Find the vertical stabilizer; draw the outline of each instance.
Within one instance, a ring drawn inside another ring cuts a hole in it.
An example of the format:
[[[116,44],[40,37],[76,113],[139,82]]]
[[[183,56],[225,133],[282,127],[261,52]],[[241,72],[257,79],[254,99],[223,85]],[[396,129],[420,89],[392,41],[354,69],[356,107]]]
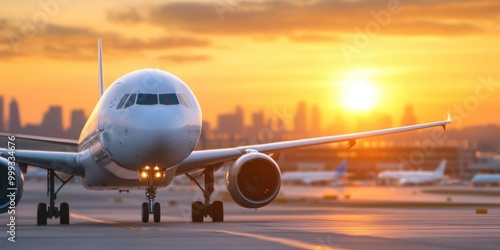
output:
[[[341,163],[335,172],[337,173],[337,175],[341,176],[345,174],[346,164],[347,166],[347,161],[345,160],[341,162]]]
[[[101,97],[104,91],[103,72],[102,53],[102,42],[101,38],[98,38],[98,68],[99,86],[99,98]]]
[[[447,162],[447,160],[443,159],[440,163],[440,164],[436,170],[435,169],[435,173],[439,174],[440,175],[444,175],[445,170]]]

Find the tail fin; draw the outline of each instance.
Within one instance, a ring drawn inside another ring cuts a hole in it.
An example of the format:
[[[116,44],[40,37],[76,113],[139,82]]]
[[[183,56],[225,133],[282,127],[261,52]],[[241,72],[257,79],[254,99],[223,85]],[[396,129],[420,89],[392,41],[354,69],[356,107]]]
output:
[[[101,38],[98,38],[98,68],[99,86],[99,98],[103,95],[104,89],[103,75],[103,71],[102,52],[102,42]]]
[[[343,175],[345,174],[345,170],[347,165],[347,161],[345,160],[341,162],[341,163],[335,172],[339,175]]]
[[[436,168],[435,173],[437,173],[441,175],[444,175],[445,169],[447,164],[447,160],[443,159],[440,163],[438,167]]]

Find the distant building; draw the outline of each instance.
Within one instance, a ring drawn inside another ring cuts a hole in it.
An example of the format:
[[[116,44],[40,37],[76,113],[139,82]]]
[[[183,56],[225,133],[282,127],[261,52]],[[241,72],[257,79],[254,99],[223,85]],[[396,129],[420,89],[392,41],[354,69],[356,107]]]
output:
[[[257,113],[253,113],[252,116],[252,127],[254,132],[257,132],[262,129],[265,128],[264,116],[263,112],[259,112]]]
[[[417,124],[417,119],[414,113],[414,110],[412,105],[408,104],[405,107],[403,116],[401,121],[401,125],[404,126],[412,125]]]
[[[81,132],[85,124],[87,118],[86,118],[84,110],[73,110],[71,113],[71,123],[69,128],[66,132],[66,136],[64,137],[71,139],[78,139]]]
[[[4,101],[3,96],[0,96],[0,132],[4,132],[6,131],[4,125],[5,124],[4,121]]]
[[[294,132],[298,134],[299,135],[305,135],[307,132],[307,106],[305,102],[300,102],[298,103],[294,122]]]
[[[236,113],[228,114],[223,114],[218,116],[218,127],[217,132],[223,134],[227,134],[233,136],[240,136],[243,134],[244,130],[243,109],[239,106],[237,106],[235,112]]]
[[[314,105],[312,108],[311,117],[311,134],[315,136],[320,135],[322,134],[321,119],[321,113],[319,108],[318,105]]]
[[[434,149],[434,153],[422,158],[415,157],[416,155],[425,154],[422,147],[416,144],[404,146],[392,144],[384,144],[372,145],[364,147],[362,143],[354,147],[349,149],[343,144],[322,145],[315,147],[308,147],[284,151],[280,156],[281,163],[280,168],[283,171],[290,171],[299,170],[303,164],[325,164],[325,170],[334,170],[342,160],[347,160],[348,164],[347,171],[351,174],[350,178],[357,180],[374,180],[379,172],[385,170],[398,170],[400,167],[405,170],[434,170],[441,160],[446,159],[448,163],[445,174],[453,178],[467,180],[472,177],[467,168],[471,164],[475,161],[475,156],[476,148],[470,143],[466,141],[451,141],[438,145]]]
[[[45,113],[42,124],[41,123],[40,129],[44,134],[44,136],[51,137],[61,138],[64,137],[64,132],[62,122],[62,107],[60,106],[50,106],[49,111]]]
[[[10,114],[8,115],[10,116],[9,123],[9,128],[8,128],[10,133],[22,133],[22,128],[20,123],[20,119],[19,110],[18,104],[15,98],[11,101],[9,109]]]

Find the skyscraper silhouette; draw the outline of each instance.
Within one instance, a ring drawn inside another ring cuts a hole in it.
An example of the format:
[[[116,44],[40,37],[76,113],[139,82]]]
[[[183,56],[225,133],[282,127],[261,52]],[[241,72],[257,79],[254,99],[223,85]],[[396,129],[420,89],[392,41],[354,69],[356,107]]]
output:
[[[78,139],[79,136],[84,125],[85,125],[86,119],[85,115],[84,110],[73,110],[71,113],[71,123],[69,128],[66,132],[66,138],[74,139]]]
[[[243,121],[244,115],[243,110],[240,106],[236,106],[235,113],[229,114],[222,114],[218,116],[218,127],[217,132],[220,133],[228,134],[233,135],[242,135],[244,131],[244,119]]]
[[[4,121],[4,108],[3,104],[4,104],[3,100],[3,96],[0,96],[0,132],[5,132]]]
[[[299,134],[300,135],[305,135],[307,131],[307,106],[305,102],[299,102],[297,106],[297,109],[294,122],[294,127],[295,133]]]
[[[64,133],[62,123],[62,107],[58,106],[51,106],[48,112],[44,114],[43,122],[42,122],[40,130],[46,135],[44,136],[53,137],[60,137],[58,138],[64,137]]]
[[[314,105],[312,108],[311,113],[311,131],[312,135],[316,136],[321,134],[322,130],[321,121],[321,113],[319,108],[318,105]]]
[[[401,121],[401,125],[404,126],[417,124],[417,119],[414,113],[414,110],[412,105],[408,104],[405,107],[403,116]]]
[[[9,124],[9,132],[12,133],[22,133],[22,128],[21,128],[19,112],[18,104],[15,98],[11,101],[10,106],[9,113],[10,111],[9,117],[10,115]]]

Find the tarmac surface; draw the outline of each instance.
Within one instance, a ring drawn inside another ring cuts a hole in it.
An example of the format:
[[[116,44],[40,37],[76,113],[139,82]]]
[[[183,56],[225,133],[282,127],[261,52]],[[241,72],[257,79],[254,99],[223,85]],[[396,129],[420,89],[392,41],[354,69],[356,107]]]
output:
[[[469,205],[459,206],[449,206],[445,196],[422,194],[414,189],[381,189],[368,187],[357,189],[291,188],[285,187],[279,201],[258,210],[241,208],[233,202],[225,202],[225,223],[212,223],[210,218],[205,218],[205,223],[191,223],[191,202],[201,198],[200,192],[192,187],[171,187],[159,191],[157,200],[162,204],[162,221],[158,224],[151,222],[147,224],[140,222],[140,204],[146,200],[142,191],[133,191],[125,193],[85,190],[77,184],[71,184],[63,188],[57,202],[69,201],[71,214],[70,225],[59,225],[58,219],[49,220],[47,226],[36,226],[36,204],[41,201],[46,202],[45,183],[26,183],[23,198],[16,209],[16,242],[8,241],[9,214],[0,214],[0,227],[4,226],[3,234],[0,238],[0,249],[159,249],[371,249],[500,249],[500,207],[486,201],[500,203],[499,197],[474,197]],[[408,204],[407,206],[394,206],[396,201],[391,197],[407,196],[418,196],[417,201],[433,200],[443,201],[443,206],[415,206],[405,200],[396,202]],[[370,197],[389,193],[387,206],[371,206],[373,200],[356,201],[357,197],[371,192]],[[322,201],[321,195],[338,190],[338,199]],[[477,207],[488,213],[476,214]],[[291,194],[301,194],[299,199]]]

